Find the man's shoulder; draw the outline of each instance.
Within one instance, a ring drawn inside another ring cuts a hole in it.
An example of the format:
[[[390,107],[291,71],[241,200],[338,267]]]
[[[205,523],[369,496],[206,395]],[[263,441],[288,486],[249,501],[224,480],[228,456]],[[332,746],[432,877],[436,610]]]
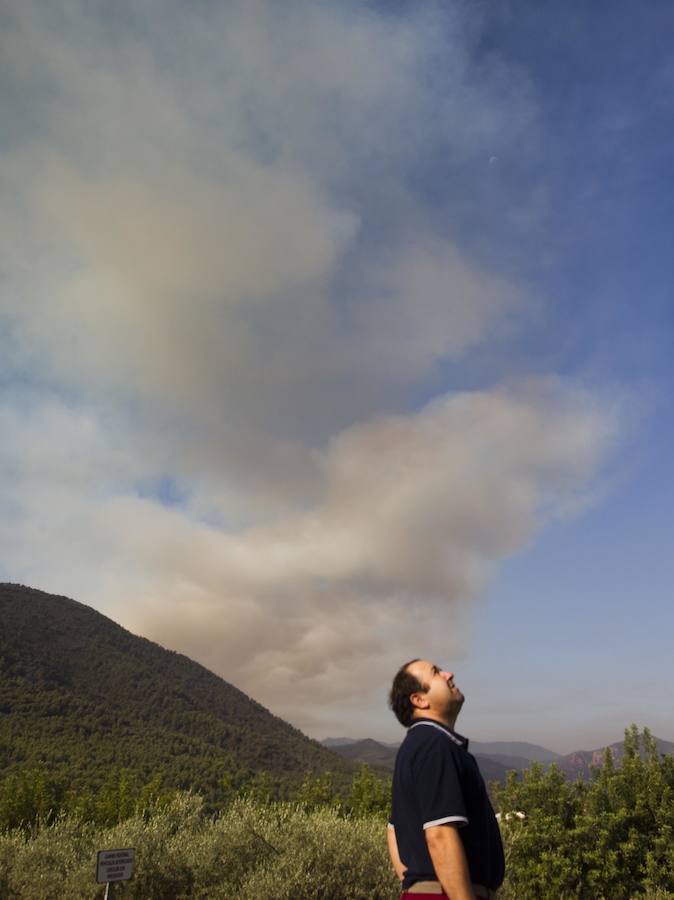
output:
[[[408,728],[405,740],[411,739],[412,740],[427,741],[432,740],[446,742],[449,746],[453,746],[465,748],[467,741],[440,723],[430,719],[421,718],[417,720]]]
[[[398,751],[398,757],[404,759],[426,752],[459,753],[463,748],[461,742],[441,726],[427,720],[422,720],[410,726]]]

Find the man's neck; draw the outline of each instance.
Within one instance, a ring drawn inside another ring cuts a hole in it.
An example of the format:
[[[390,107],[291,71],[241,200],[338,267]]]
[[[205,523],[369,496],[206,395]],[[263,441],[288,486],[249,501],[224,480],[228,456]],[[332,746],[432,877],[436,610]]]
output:
[[[430,719],[439,723],[447,727],[454,732],[455,729],[455,725],[458,714],[451,716],[445,716],[429,711],[424,711],[414,716],[414,720],[421,719]]]

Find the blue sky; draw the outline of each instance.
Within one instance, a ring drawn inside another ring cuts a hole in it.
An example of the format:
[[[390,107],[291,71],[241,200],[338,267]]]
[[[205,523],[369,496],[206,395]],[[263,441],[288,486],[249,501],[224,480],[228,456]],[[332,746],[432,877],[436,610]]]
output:
[[[639,13],[632,4],[240,2],[190,4],[85,4],[10,3],[2,14],[0,180],[0,577],[78,598],[139,633],[191,655],[312,735],[398,736],[383,699],[398,662],[420,654],[452,668],[468,697],[461,727],[476,738],[530,740],[564,751],[615,740],[632,720],[671,740],[671,587],[673,275],[671,161],[674,156],[674,13],[666,2]]]
[[[527,366],[542,351],[555,369],[610,384],[630,395],[634,405],[615,453],[610,483],[590,510],[546,530],[533,544],[502,565],[487,594],[475,631],[486,637],[486,656],[497,661],[491,672],[504,664],[504,646],[515,659],[518,692],[531,707],[523,721],[527,737],[545,743],[548,730],[559,737],[547,741],[563,751],[611,740],[620,729],[620,719],[651,725],[658,734],[672,735],[668,700],[674,669],[668,644],[674,621],[671,602],[672,480],[668,473],[674,453],[672,415],[673,262],[668,247],[674,200],[668,175],[674,150],[671,40],[673,20],[671,8],[659,3],[640,16],[631,5],[541,4],[511,4],[508,13],[487,23],[484,45],[523,65],[536,88],[542,141],[534,178],[542,177],[551,196],[551,213],[537,245],[539,260],[550,247],[554,260],[539,267],[534,260],[528,274],[548,303],[542,332],[536,331],[537,348],[530,354],[524,347],[520,362]],[[491,727],[474,715],[480,735]],[[471,674],[483,668],[477,660],[469,663]],[[507,721],[509,690],[500,719]],[[544,691],[550,692],[548,708],[540,701]]]

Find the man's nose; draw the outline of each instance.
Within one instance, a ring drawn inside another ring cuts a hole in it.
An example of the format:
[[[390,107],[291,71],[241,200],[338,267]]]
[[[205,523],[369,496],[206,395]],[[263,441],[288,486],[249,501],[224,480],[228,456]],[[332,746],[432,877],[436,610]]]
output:
[[[450,671],[448,671],[442,670],[440,674],[444,677],[446,681],[450,680],[454,677],[454,673]]]

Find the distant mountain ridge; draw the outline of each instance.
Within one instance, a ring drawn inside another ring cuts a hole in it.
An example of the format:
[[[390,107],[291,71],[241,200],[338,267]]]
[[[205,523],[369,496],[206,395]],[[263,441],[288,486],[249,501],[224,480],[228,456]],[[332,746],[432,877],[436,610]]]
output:
[[[364,763],[370,766],[378,766],[388,769],[392,769],[397,749],[389,747],[372,739],[364,739],[346,744],[333,745],[332,749],[342,757],[360,763]]]
[[[328,737],[321,741],[322,745],[330,748],[340,746],[344,746],[355,743],[359,743],[356,739],[346,738],[345,737],[337,738]]]
[[[195,789],[216,798],[223,778],[241,778],[265,771],[276,777],[300,780],[306,771],[333,771],[337,781],[351,778],[355,766],[308,737],[227,682],[189,658],[134,635],[96,611],[76,601],[15,584],[0,584],[0,776],[16,768],[43,763],[75,789],[95,788],[112,767],[127,767],[145,781],[161,773],[167,787]]]
[[[331,748],[345,758],[354,762],[364,764],[379,770],[392,771],[399,744],[384,744],[371,739],[356,740],[348,738],[346,743],[334,743],[334,741],[344,739],[325,739],[331,741]],[[486,781],[497,781],[504,782],[507,775],[508,768],[503,763],[496,759],[476,753],[475,756],[482,774]],[[471,752],[473,747],[471,741]]]
[[[560,754],[539,745],[527,742],[507,741],[480,742],[471,740],[471,746],[475,752],[497,758],[501,756],[509,756],[524,759],[530,762],[535,761],[546,763],[560,759]]]
[[[589,777],[592,766],[602,766],[606,749],[610,750],[616,765],[620,765],[624,752],[623,742],[619,741],[610,745],[590,751],[579,750],[566,755],[557,760],[558,765],[568,778],[573,779],[580,777],[585,778]],[[654,737],[658,755],[674,755],[674,742],[667,741],[660,738]],[[641,745],[643,749],[642,737],[640,736]]]
[[[551,762],[561,758],[561,755],[541,746],[527,742],[510,742],[506,741],[482,742],[471,740],[470,747],[472,752],[491,757],[496,759],[500,756],[529,761]],[[339,738],[328,737],[322,741],[323,745],[333,748],[351,746],[372,740],[368,738],[364,739],[357,739],[345,737]],[[381,747],[397,750],[400,742],[375,742]]]
[[[533,762],[539,762],[546,766],[554,762],[570,780],[589,777],[593,766],[601,766],[606,748],[602,747],[592,751],[577,751],[563,756],[540,746],[526,742],[486,742],[470,741],[470,751],[474,754],[485,780],[504,781],[509,770],[523,771]],[[347,759],[392,770],[399,744],[380,743],[371,739],[331,738],[330,748]],[[655,737],[658,754],[674,754],[674,743]],[[619,765],[623,754],[623,742],[619,741],[609,746],[615,762]]]

